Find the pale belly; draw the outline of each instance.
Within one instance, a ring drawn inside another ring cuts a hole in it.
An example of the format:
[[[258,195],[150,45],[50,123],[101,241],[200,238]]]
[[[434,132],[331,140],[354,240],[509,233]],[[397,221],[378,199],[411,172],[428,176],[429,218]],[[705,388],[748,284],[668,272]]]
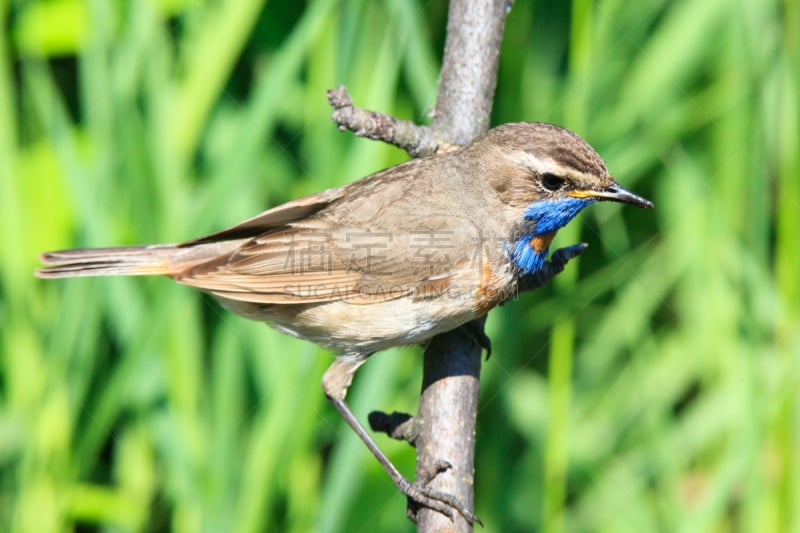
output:
[[[451,278],[446,289],[424,296],[407,295],[387,300],[373,299],[359,303],[347,299],[303,304],[260,304],[222,299],[222,305],[247,318],[266,322],[280,331],[315,343],[340,354],[365,354],[396,346],[421,343],[440,333],[452,330],[474,319],[484,315],[497,304],[508,299],[517,286],[510,264],[491,269],[489,261],[484,261],[482,268]]]
[[[261,306],[241,302],[223,301],[224,306],[241,315],[251,319],[264,321],[280,331],[318,344],[339,354],[369,353],[395,346],[421,343],[436,335],[456,328],[482,315],[481,309],[474,309],[472,305],[447,298],[419,301],[414,301],[410,296],[387,301],[365,304],[353,304],[343,300],[305,305],[281,305]]]

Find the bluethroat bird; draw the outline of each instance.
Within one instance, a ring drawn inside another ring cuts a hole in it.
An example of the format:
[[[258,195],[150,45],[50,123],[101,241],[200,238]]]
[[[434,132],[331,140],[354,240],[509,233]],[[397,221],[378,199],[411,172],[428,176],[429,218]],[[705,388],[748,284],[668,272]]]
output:
[[[420,503],[448,513],[454,507],[469,519],[475,518],[449,496],[406,480],[380,450],[344,400],[355,371],[376,351],[399,345],[417,344],[482,316],[526,286],[536,285],[537,279],[551,264],[547,259],[549,246],[556,232],[592,202],[612,200],[650,209],[653,203],[620,187],[592,147],[572,131],[546,123],[510,123],[494,128],[458,150],[402,163],[351,183],[277,206],[230,228],[183,243],[58,251],[42,254],[42,262],[49,266],[36,272],[42,278],[112,275],[162,275],[216,296],[225,307],[247,318],[264,321],[283,332],[318,344],[338,354],[321,380],[325,395],[375,455],[403,493]],[[561,250],[560,267],[583,248],[578,245]]]

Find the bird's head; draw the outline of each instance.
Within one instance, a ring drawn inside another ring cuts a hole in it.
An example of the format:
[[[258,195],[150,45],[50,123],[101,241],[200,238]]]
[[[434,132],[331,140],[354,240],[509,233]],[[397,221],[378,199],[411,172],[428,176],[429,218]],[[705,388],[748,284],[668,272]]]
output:
[[[588,205],[597,201],[611,201],[625,203],[644,208],[653,208],[651,202],[621,187],[609,173],[603,161],[591,146],[575,133],[555,125],[543,123],[511,123],[494,128],[464,149],[483,156],[484,175],[509,214],[515,219],[514,237],[509,244],[511,254],[518,267],[526,274],[537,270],[545,259],[549,245],[556,232]]]

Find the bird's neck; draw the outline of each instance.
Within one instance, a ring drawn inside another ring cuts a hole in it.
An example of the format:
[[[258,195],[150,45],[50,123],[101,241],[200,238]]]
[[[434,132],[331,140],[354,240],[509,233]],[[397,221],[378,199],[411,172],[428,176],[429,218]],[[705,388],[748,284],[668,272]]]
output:
[[[513,262],[523,275],[533,274],[541,270],[547,257],[549,246],[557,231],[564,226],[584,208],[595,200],[588,198],[565,198],[557,200],[540,200],[529,205],[524,212],[523,230],[515,242],[509,243],[509,253]]]

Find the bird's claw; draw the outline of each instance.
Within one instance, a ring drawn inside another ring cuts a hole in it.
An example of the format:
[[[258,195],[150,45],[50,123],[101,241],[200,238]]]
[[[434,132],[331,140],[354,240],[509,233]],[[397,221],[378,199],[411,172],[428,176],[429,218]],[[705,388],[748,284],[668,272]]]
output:
[[[440,459],[430,468],[422,471],[418,473],[418,479],[416,483],[420,485],[427,485],[440,474],[443,473],[452,468],[452,464],[444,460]]]
[[[461,326],[462,331],[480,348],[486,351],[486,360],[490,359],[492,352],[492,348],[491,339],[486,334],[484,330],[483,321],[473,320]]]
[[[407,483],[399,488],[408,498],[407,515],[413,522],[417,523],[417,513],[421,507],[426,507],[441,513],[448,517],[452,522],[455,518],[454,511],[458,512],[471,524],[476,523],[483,527],[483,522],[469,509],[465,506],[454,496],[427,486],[427,484],[439,474],[453,467],[447,461],[439,461],[434,472],[423,482]]]

